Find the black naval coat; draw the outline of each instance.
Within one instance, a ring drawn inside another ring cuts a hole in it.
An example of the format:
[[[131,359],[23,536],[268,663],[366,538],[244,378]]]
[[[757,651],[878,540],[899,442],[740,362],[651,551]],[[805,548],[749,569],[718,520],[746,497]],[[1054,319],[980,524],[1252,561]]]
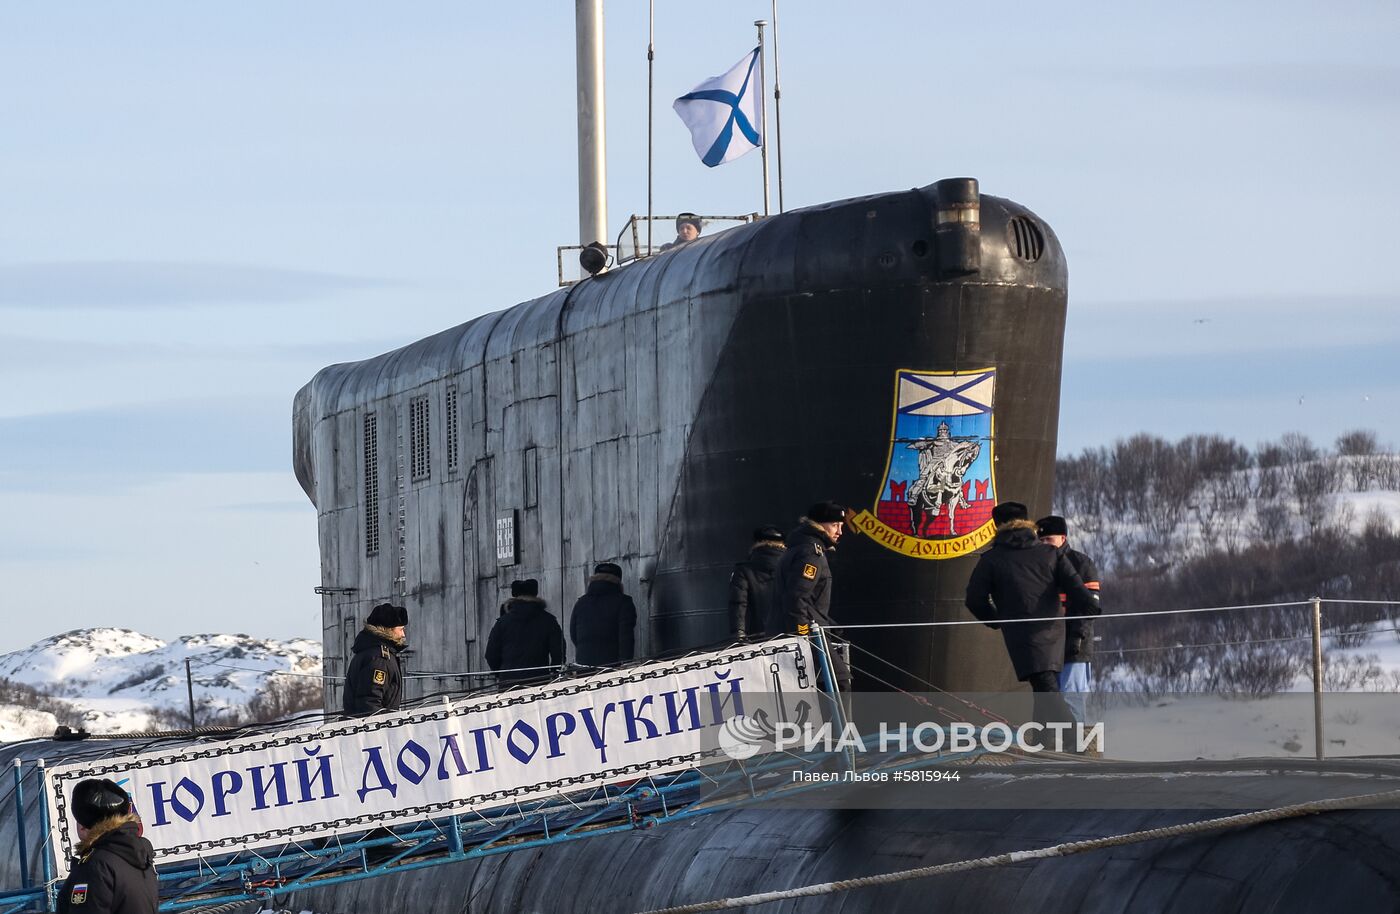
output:
[[[403,647],[376,627],[366,626],[357,636],[352,647],[353,656],[346,671],[343,709],[346,716],[366,716],[382,710],[394,711],[400,709],[402,694],[402,668],[399,654]]]
[[[824,626],[834,623],[830,613],[832,593],[832,576],[827,553],[836,547],[820,528],[805,520],[802,524],[788,533],[785,539],[787,547],[779,560],[776,573],[777,599],[766,627],[770,634],[808,634],[808,627],[812,622]]]
[[[596,574],[591,577],[585,594],[576,601],[570,617],[570,637],[574,644],[577,663],[589,666],[613,666],[632,659],[635,648],[636,609],[632,598],[623,592],[620,579],[611,574]]]
[[[778,633],[809,635],[809,625],[815,623],[824,627],[834,624],[831,609],[833,579],[828,558],[836,546],[819,527],[804,518],[801,525],[788,533],[785,539],[787,547],[779,561],[776,574],[777,598],[766,628],[769,635]],[[851,672],[840,651],[833,649],[830,653],[835,678],[847,690],[851,679]]]
[[[1080,662],[1087,663],[1092,661],[1093,651],[1093,619],[1070,619],[1065,622],[1066,634],[1064,664]],[[1101,614],[1101,584],[1099,572],[1093,560],[1086,554],[1070,548],[1066,544],[1059,549],[1068,559],[1091,594]]]
[[[549,675],[542,667],[561,667],[565,661],[565,647],[562,630],[558,621],[546,608],[546,602],[539,597],[521,596],[511,598],[505,603],[502,614],[490,631],[485,657],[491,670],[519,671],[499,673],[500,682],[526,680]]]
[[[1065,613],[1060,594],[1066,594],[1069,612],[1078,615],[1098,615],[1099,607],[1068,560],[1055,547],[1039,542],[1035,524],[1019,519],[999,528],[991,549],[981,556],[971,575],[966,592],[966,605],[974,616],[994,628],[1000,628],[1017,677],[1024,681],[1037,672],[1059,672],[1063,667],[1065,651],[1065,623],[1058,618]],[[1028,618],[1043,618],[1047,621],[998,625],[998,621]]]
[[[748,559],[736,565],[730,579],[729,602],[731,629],[739,638],[764,634],[769,617],[775,616],[774,605],[777,595],[776,568],[785,551],[784,544],[761,542],[752,547]]]
[[[62,914],[156,914],[158,906],[158,887],[153,848],[149,841],[140,835],[140,826],[133,816],[93,840],[89,851],[75,860],[68,876],[58,894],[58,911]]]

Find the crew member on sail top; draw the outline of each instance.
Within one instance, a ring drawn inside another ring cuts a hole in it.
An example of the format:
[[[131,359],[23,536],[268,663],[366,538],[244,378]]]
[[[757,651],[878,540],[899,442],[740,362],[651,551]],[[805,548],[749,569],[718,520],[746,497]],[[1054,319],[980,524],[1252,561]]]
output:
[[[662,245],[660,251],[666,251],[695,240],[700,236],[703,228],[703,221],[700,217],[693,213],[686,212],[679,215],[676,220],[677,236],[673,241]]]

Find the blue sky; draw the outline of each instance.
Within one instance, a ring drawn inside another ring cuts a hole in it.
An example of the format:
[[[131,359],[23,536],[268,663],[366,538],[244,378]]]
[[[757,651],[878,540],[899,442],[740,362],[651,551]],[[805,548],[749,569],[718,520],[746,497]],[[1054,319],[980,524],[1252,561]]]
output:
[[[302,3],[193,4],[136,2],[109,6],[12,3],[0,7],[0,604],[10,621],[0,651],[70,628],[113,623],[167,637],[204,630],[318,636],[316,519],[290,472],[290,398],[321,365],[366,357],[552,288],[555,244],[574,242],[577,224],[572,4]],[[1394,151],[1400,147],[1400,7],[1391,2],[1075,4],[1036,8],[788,1],[782,8],[783,137],[789,207],[974,174],[986,191],[1027,204],[1056,227],[1072,269],[1061,436],[1066,451],[1136,432],[1222,431],[1250,443],[1298,428],[1325,442],[1357,425],[1399,441],[1400,385],[1391,366],[1400,344],[1394,222],[1400,203]],[[751,45],[768,3],[657,4],[656,209],[743,213],[759,207],[756,155],[711,171],[699,165],[669,100],[734,63]],[[645,3],[607,2],[610,224],[645,208]]]

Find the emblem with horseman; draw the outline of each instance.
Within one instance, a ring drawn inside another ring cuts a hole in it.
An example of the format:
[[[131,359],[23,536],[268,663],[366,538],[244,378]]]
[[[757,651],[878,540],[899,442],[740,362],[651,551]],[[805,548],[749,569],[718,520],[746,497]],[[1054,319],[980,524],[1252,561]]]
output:
[[[942,559],[967,554],[990,540],[994,530],[989,514],[996,498],[993,470],[993,403],[995,368],[958,372],[923,372],[903,369],[897,372],[889,455],[874,509],[857,513],[852,522],[882,546],[915,558]]]

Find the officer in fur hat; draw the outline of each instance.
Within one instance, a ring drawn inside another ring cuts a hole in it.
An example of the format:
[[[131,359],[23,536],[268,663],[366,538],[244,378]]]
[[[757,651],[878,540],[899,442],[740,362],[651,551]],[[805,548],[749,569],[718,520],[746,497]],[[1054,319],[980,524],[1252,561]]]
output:
[[[69,805],[80,841],[72,868],[58,895],[58,911],[64,914],[155,914],[158,907],[158,886],[153,847],[141,834],[141,824],[125,791],[109,779],[81,780],[72,790]]]
[[[1064,665],[1059,676],[1060,689],[1079,722],[1087,723],[1087,694],[1090,690],[1090,664],[1093,652],[1093,620],[1086,618],[1066,620]],[[1038,534],[1041,542],[1051,546],[1068,559],[1093,597],[1096,605],[1100,605],[1101,589],[1100,574],[1093,560],[1086,554],[1068,546],[1068,523],[1063,516],[1049,515],[1037,521]],[[1061,594],[1062,603],[1066,602],[1066,594]]]
[[[1030,521],[1025,504],[1007,501],[994,506],[992,517],[997,531],[991,549],[982,554],[970,577],[964,602],[973,616],[995,629],[1000,627],[1017,679],[1028,683],[1035,694],[1035,719],[1042,724],[1071,721],[1073,716],[1060,693],[1059,674],[1063,666],[1065,630],[1061,597],[1064,593],[1072,614],[1097,614],[1098,606],[1067,558],[1039,540],[1035,523]]]
[[[786,548],[777,566],[777,597],[766,629],[771,634],[783,633],[808,635],[812,624],[827,626],[834,624],[830,609],[833,582],[828,556],[835,550],[844,530],[845,508],[835,502],[825,501],[812,505],[800,520],[798,526],[786,535]],[[844,696],[849,693],[851,682],[850,668],[836,645],[832,645],[831,656],[836,685]]]
[[[570,616],[570,635],[575,647],[577,662],[582,665],[611,667],[632,659],[635,649],[636,608],[632,598],[622,590],[622,568],[612,561],[595,564],[594,573],[588,580],[586,593],[576,601]]]
[[[729,603],[732,630],[738,639],[763,635],[766,621],[773,613],[773,604],[776,598],[776,568],[786,548],[781,531],[770,525],[756,528],[747,559],[736,564],[730,580]]]
[[[402,667],[399,655],[406,645],[406,629],[408,614],[406,608],[382,602],[373,608],[352,646],[353,656],[347,668],[344,690],[344,713],[348,716],[364,716],[383,711],[395,711],[400,708],[402,695]]]
[[[514,580],[511,585],[511,598],[505,603],[502,614],[490,631],[485,656],[489,668],[499,672],[498,679],[503,684],[551,676],[550,667],[561,668],[565,661],[565,648],[561,626],[553,615],[547,611],[545,601],[538,596],[538,581],[534,579]]]

